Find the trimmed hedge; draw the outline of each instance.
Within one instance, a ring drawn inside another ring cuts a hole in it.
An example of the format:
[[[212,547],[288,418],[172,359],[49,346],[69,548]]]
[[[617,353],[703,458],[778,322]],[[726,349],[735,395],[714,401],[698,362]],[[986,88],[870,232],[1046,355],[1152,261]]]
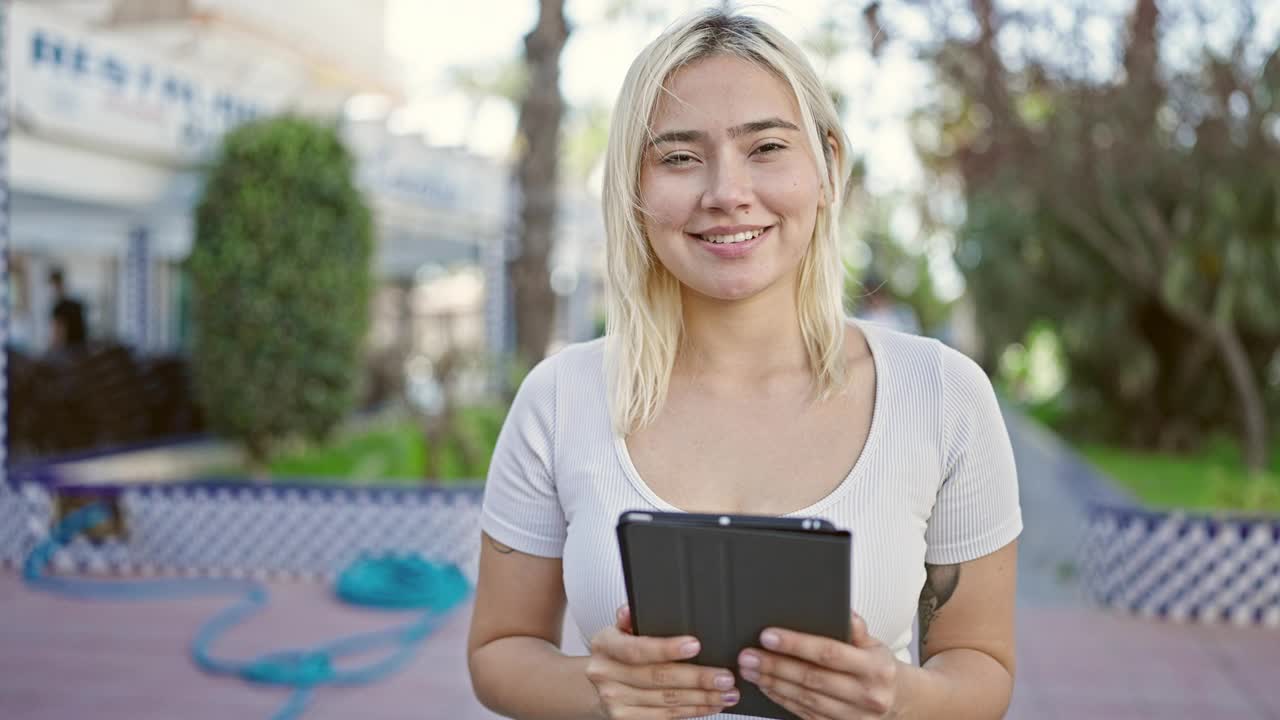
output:
[[[242,443],[257,467],[263,467],[274,445],[293,436],[322,440],[353,407],[362,345],[368,325],[373,237],[371,213],[354,183],[354,162],[334,129],[300,117],[284,116],[246,124],[228,134],[210,172],[196,214],[196,242],[189,262],[193,284],[193,363],[196,389],[211,430]]]

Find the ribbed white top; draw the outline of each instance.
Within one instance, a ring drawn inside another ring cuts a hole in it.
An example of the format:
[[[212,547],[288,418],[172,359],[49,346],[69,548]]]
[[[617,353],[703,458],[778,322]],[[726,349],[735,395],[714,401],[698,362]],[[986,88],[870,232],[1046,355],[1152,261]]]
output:
[[[988,378],[971,359],[934,340],[901,333],[861,321],[876,367],[876,395],[870,431],[863,452],[845,479],[827,497],[790,515],[821,517],[853,533],[851,597],[854,609],[866,619],[871,632],[907,662],[918,598],[925,578],[924,563],[949,564],[972,560],[999,549],[1017,537],[1022,527],[1016,472],[1007,432]],[[614,620],[616,609],[627,601],[615,531],[618,515],[629,510],[679,511],[648,488],[630,460],[624,440],[612,432],[606,405],[602,340],[568,347],[540,363],[523,382],[500,434],[487,479],[481,527],[496,540],[528,554],[562,558],[568,612],[583,641]]]

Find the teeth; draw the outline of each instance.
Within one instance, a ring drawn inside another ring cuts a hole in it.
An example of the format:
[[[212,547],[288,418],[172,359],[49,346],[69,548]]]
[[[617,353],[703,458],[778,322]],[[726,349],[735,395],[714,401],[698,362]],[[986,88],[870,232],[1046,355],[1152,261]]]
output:
[[[709,242],[717,244],[730,244],[742,242],[755,238],[764,232],[765,228],[742,232],[731,235],[703,235],[702,238]]]

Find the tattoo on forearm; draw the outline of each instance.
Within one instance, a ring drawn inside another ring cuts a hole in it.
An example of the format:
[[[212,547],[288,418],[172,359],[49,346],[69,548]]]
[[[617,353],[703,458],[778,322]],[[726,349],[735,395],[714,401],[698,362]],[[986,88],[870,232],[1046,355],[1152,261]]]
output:
[[[489,545],[497,552],[501,554],[510,554],[516,551],[512,548],[505,545],[486,535]]]
[[[918,601],[918,611],[920,635],[918,647],[921,658],[923,660],[930,625],[941,609],[951,598],[958,584],[960,575],[960,565],[935,565],[925,564],[926,579]]]

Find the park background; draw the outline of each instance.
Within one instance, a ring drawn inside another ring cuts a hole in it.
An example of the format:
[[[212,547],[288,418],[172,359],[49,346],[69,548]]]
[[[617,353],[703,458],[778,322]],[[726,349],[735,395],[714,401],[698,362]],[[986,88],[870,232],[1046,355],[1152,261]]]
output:
[[[124,538],[157,515],[130,488],[249,488],[262,499],[288,492],[401,492],[390,499],[477,498],[496,435],[517,382],[540,357],[603,332],[601,178],[610,107],[630,60],[666,23],[705,4],[675,0],[494,0],[457,5],[426,0],[11,0],[3,6],[5,85],[5,437],[6,507],[29,514],[6,537],[4,559],[15,566],[52,523],[88,497],[107,500],[115,517],[115,561],[81,547],[89,571],[136,573]],[[1267,1],[813,0],[745,6],[801,43],[833,96],[853,145],[855,184],[842,235],[849,312],[939,338],[975,358],[989,373],[1010,419],[1027,516],[1019,606],[1033,643],[1015,711],[1041,718],[1092,697],[1095,718],[1185,711],[1188,717],[1280,717],[1280,699],[1259,668],[1280,658],[1280,131],[1280,5]],[[34,717],[111,697],[132,697],[118,676],[60,696],[38,681],[45,671],[96,672],[99,664],[55,654],[31,665],[16,651],[0,669],[0,691],[27,698]],[[1237,531],[1249,554],[1201,568],[1193,546],[1169,572],[1191,589],[1118,590],[1116,553],[1141,555],[1203,533],[1205,547]],[[30,598],[16,581],[4,588],[17,607],[0,632],[48,623],[98,627],[97,609]],[[1093,666],[1082,658],[1059,676],[1038,630],[1092,654],[1083,637],[1135,637],[1128,661]],[[382,698],[388,716],[462,717],[475,710],[465,691],[423,716],[408,685]],[[1108,668],[1135,666],[1150,648],[1163,648],[1167,672],[1145,685]],[[463,678],[458,635],[419,662]],[[84,319],[83,343],[58,328],[60,302]],[[193,559],[159,549],[151,570],[178,572]],[[263,545],[236,515],[221,515],[224,530]],[[202,608],[169,610],[176,639]],[[469,537],[473,515],[457,510],[457,538]],[[1152,539],[1117,541],[1141,522]],[[1219,678],[1189,687],[1182,672]],[[165,535],[174,547],[203,535]],[[215,692],[192,680],[184,692]]]

